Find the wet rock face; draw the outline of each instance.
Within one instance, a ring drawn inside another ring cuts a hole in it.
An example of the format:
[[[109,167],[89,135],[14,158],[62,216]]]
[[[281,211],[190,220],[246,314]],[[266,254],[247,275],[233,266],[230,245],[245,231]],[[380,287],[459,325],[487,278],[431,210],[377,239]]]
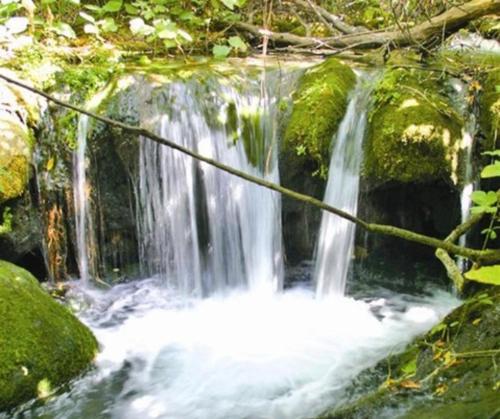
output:
[[[20,196],[24,191],[29,179],[32,145],[26,119],[26,112],[22,111],[22,105],[18,104],[18,99],[14,92],[4,83],[0,83],[0,95],[1,99],[0,106],[0,204],[6,201]]]
[[[281,184],[290,189],[322,199],[324,194],[333,138],[347,108],[348,96],[355,83],[355,74],[349,66],[335,59],[330,59],[306,71],[300,80],[297,90],[293,95],[293,105],[290,116],[284,121],[284,125],[279,158]],[[283,197],[283,232],[287,263],[295,265],[304,260],[312,259],[321,217],[320,211],[306,204]]]
[[[394,69],[386,72],[374,91],[374,104],[370,116],[370,122],[366,140],[363,174],[376,186],[391,182],[398,182],[403,184],[442,181],[456,184],[458,180],[459,158],[462,120],[451,104],[450,100],[442,93],[443,84],[433,72],[418,70]]]
[[[2,349],[0,356],[0,411],[6,410],[37,396],[45,397],[58,386],[70,380],[86,369],[94,358],[97,351],[97,343],[90,330],[79,321],[71,312],[51,298],[39,285],[34,277],[23,269],[4,261],[0,261],[0,345]]]

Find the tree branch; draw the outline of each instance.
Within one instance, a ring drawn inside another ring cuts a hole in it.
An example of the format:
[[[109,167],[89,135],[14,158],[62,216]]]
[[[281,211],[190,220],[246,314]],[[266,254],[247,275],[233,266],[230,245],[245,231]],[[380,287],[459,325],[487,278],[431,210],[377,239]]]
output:
[[[319,38],[298,36],[290,33],[281,33],[269,31],[264,31],[260,27],[246,23],[239,22],[235,25],[241,29],[260,37],[265,34],[271,41],[287,45],[299,45],[303,47],[313,47],[321,44],[336,48],[354,47],[359,48],[374,48],[390,44],[400,47],[415,45],[422,46],[427,45],[437,38],[452,33],[465,26],[470,21],[485,15],[500,13],[500,0],[472,0],[462,5],[453,7],[441,14],[412,28],[401,24],[402,31],[392,28],[382,31],[355,33],[334,37]]]
[[[290,0],[291,2],[296,4],[306,9],[310,8],[319,16],[321,20],[325,20],[335,29],[339,31],[344,34],[351,34],[366,31],[366,28],[352,26],[347,24],[343,22],[341,18],[329,12],[323,8],[309,0]]]
[[[440,248],[435,251],[435,256],[441,261],[447,272],[448,277],[452,280],[458,292],[462,292],[465,280],[461,272],[456,263],[445,249]],[[468,231],[484,217],[484,213],[480,213],[478,214],[474,214],[466,221],[455,228],[444,241],[448,242],[455,242],[464,234]]]
[[[191,150],[140,127],[130,125],[102,116],[60,100],[38,89],[0,73],[0,78],[43,97],[60,106],[91,117],[96,120],[121,129],[130,133],[150,139],[158,143],[174,149],[195,159],[201,161],[228,173],[296,200],[304,202],[343,218],[368,231],[399,238],[435,248],[442,248],[450,253],[462,256],[478,263],[493,263],[500,260],[500,250],[494,250],[490,249],[480,250],[463,247],[450,242],[431,237],[393,226],[369,223],[346,212],[325,203],[315,198],[297,192],[223,164],[213,159],[201,155]]]

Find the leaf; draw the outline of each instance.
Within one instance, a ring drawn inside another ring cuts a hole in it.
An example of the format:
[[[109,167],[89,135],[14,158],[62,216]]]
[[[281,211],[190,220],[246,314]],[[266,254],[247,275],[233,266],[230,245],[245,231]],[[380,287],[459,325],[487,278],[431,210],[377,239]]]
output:
[[[231,51],[231,47],[223,45],[215,45],[212,51],[215,58],[224,58],[228,56]]]
[[[79,15],[82,18],[88,22],[93,23],[95,23],[95,18],[92,16],[84,12],[80,12]]]
[[[500,162],[496,162],[493,164],[491,164],[484,167],[481,173],[481,178],[485,178],[500,177]]]
[[[121,0],[109,0],[102,8],[102,10],[106,12],[118,12],[122,7],[123,1]]]
[[[463,275],[468,279],[481,283],[485,284],[500,285],[500,265],[494,265],[492,266],[488,266],[482,267],[478,269],[474,269],[467,272]]]
[[[237,0],[221,0],[221,1],[225,6],[231,10],[234,10],[234,6],[238,4]]]
[[[129,21],[129,26],[132,33],[132,34],[146,36],[151,34],[154,33],[155,29],[151,26],[144,23],[143,19],[139,18],[134,18]]]
[[[71,39],[77,38],[76,37],[76,35],[74,31],[70,25],[66,23],[62,22],[56,22],[56,23],[52,25],[51,29],[57,34],[64,37]]]
[[[84,25],[84,32],[88,34],[92,34],[99,35],[99,29],[96,25],[88,23]]]
[[[474,191],[471,195],[471,200],[476,204],[481,206],[488,207],[495,205],[497,202],[497,195],[495,192],[491,191],[486,192],[484,191]]]
[[[192,42],[193,40],[193,39],[189,33],[181,29],[178,30],[178,35],[182,37],[182,38],[188,42]]]
[[[124,7],[126,12],[129,14],[133,15],[137,15],[139,13],[139,9],[138,9],[132,5],[128,3],[126,3]]]
[[[415,374],[417,367],[417,360],[418,359],[414,358],[411,360],[401,368],[402,372],[403,372],[407,375],[411,375]]]
[[[103,32],[116,32],[118,29],[118,27],[115,22],[113,18],[109,17],[102,20],[100,22],[101,28]]]
[[[231,46],[234,48],[244,52],[247,51],[248,48],[245,42],[238,36],[231,36],[228,41],[230,46]]]
[[[51,171],[54,167],[55,163],[55,161],[54,157],[50,157],[46,164],[46,169],[47,171]]]
[[[500,93],[500,85],[496,85],[495,88],[496,92],[499,93]]]
[[[10,33],[13,34],[18,34],[24,32],[28,27],[29,22],[28,18],[24,17],[12,17],[5,22],[5,26]]]

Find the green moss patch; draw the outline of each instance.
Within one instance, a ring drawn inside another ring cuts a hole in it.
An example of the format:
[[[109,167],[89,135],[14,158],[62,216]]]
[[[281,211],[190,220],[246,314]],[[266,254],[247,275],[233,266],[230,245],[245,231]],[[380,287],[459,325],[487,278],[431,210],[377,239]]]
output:
[[[346,65],[335,59],[330,59],[310,69],[303,75],[300,81],[298,90],[293,94],[293,110],[288,124],[285,131],[283,146],[284,151],[294,157],[297,167],[314,167],[313,171],[325,178],[329,162],[329,157],[332,137],[335,133],[345,113],[348,101],[349,92],[354,86],[356,78],[354,72]]]
[[[37,396],[43,397],[52,389],[68,381],[83,371],[93,359],[97,351],[97,343],[91,332],[66,308],[53,300],[39,285],[34,277],[27,271],[5,261],[0,261],[0,411],[8,409]]]
[[[482,82],[482,93],[480,99],[480,124],[481,130],[487,141],[484,148],[488,150],[494,149],[498,144],[498,137],[500,129],[500,70],[497,69],[493,71],[487,72]]]
[[[376,182],[383,183],[393,181],[405,183],[413,182],[418,183],[436,180],[451,180],[457,183],[458,157],[461,135],[462,120],[452,107],[444,92],[440,92],[443,84],[438,78],[439,73],[414,69],[394,69],[387,72],[375,88],[374,95],[374,107],[370,114],[370,126],[366,143],[364,174]]]
[[[0,111],[0,204],[8,200],[19,196],[23,193],[29,178],[29,167],[31,160],[31,141],[28,130],[15,116],[5,111]]]

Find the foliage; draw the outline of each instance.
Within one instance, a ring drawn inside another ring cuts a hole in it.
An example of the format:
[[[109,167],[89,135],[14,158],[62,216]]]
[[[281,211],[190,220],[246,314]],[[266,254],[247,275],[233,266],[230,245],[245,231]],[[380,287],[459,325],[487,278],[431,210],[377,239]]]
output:
[[[497,285],[498,287],[500,284],[500,265],[494,265],[492,266],[487,266],[476,269],[471,270],[466,273],[465,276],[467,279],[471,280],[485,284]]]
[[[239,19],[238,11],[245,4],[246,0],[189,0],[181,2],[177,0],[114,0],[105,1],[75,0],[42,0],[36,5],[29,0],[10,0],[2,2],[0,9],[0,37],[22,34],[30,28],[36,28],[36,36],[41,39],[51,35],[71,41],[80,36],[88,36],[101,42],[119,37],[121,41],[138,42],[146,49],[152,47],[154,52],[166,52],[173,50],[183,53],[186,48],[207,50],[209,44],[215,45],[213,54],[219,57],[227,55],[232,52],[238,53],[247,51],[247,45],[238,37],[227,38],[222,34],[211,35],[211,29],[220,22],[230,23]]]

